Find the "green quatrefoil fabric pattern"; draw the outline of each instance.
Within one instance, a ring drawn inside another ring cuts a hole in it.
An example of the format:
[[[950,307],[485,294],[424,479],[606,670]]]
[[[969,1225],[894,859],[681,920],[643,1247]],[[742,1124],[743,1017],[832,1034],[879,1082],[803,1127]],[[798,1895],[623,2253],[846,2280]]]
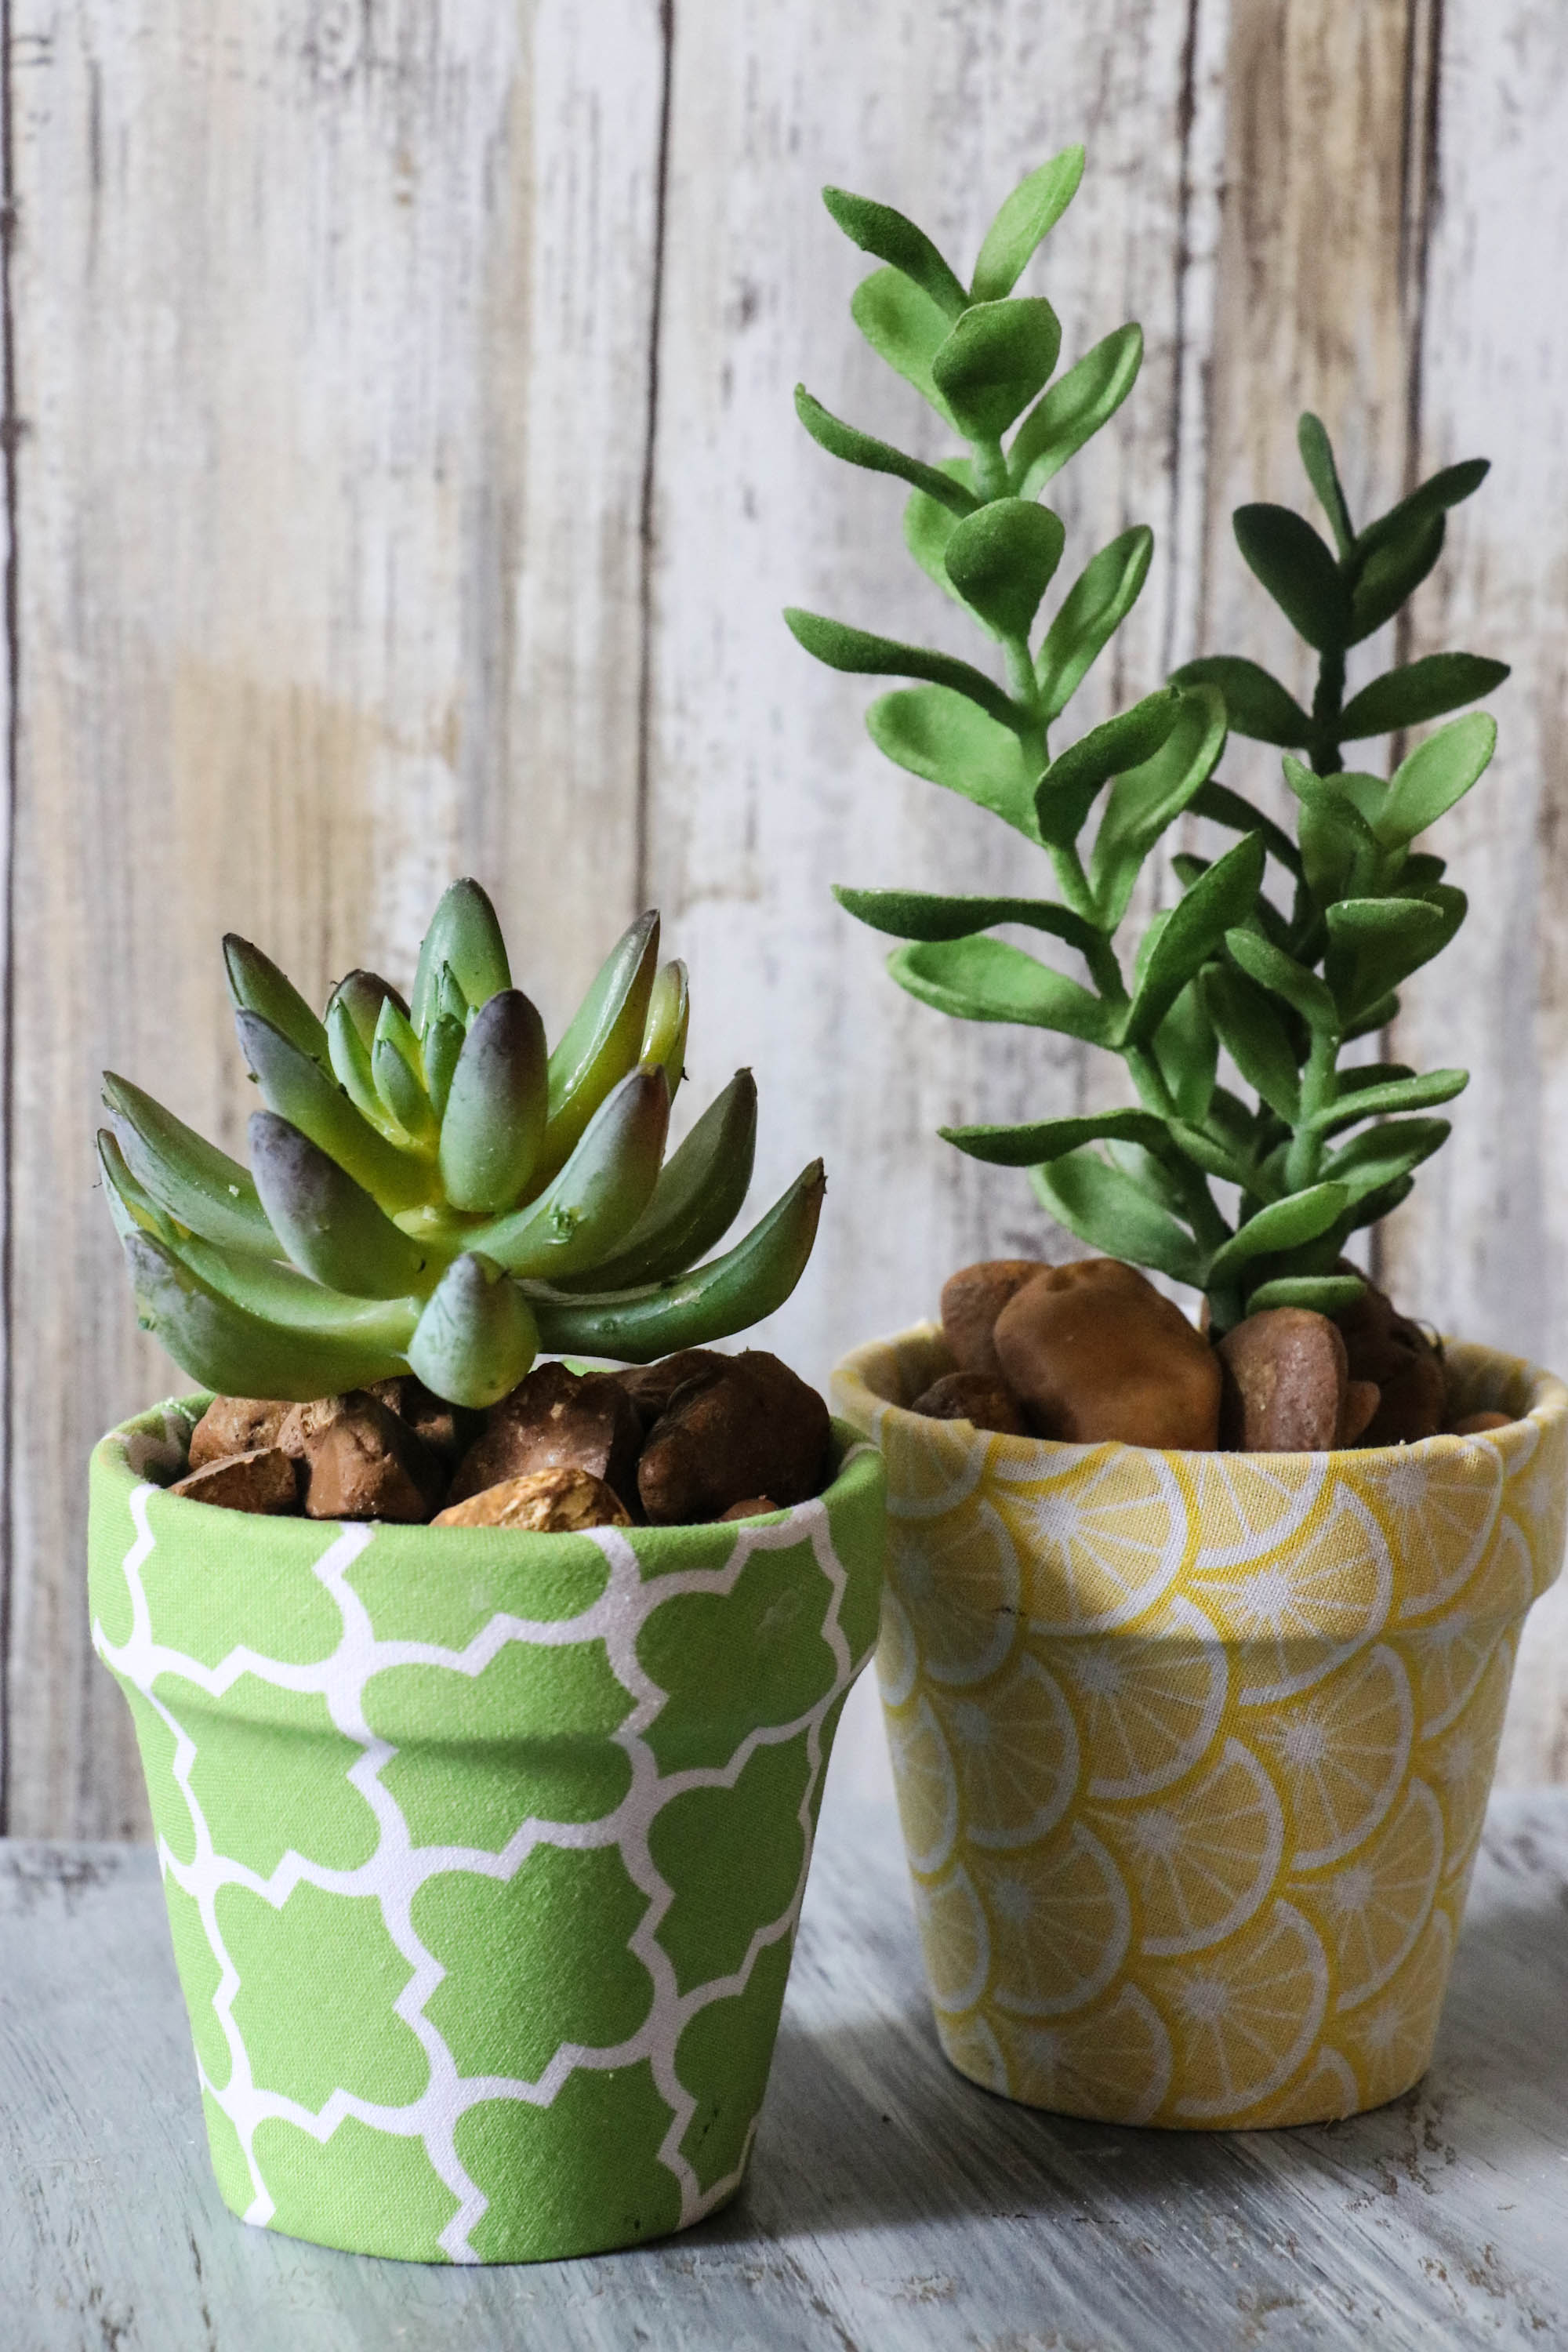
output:
[[[844,1699],[876,1640],[883,1537],[880,1459],[838,1423],[839,1470],[824,1498],[753,1524],[555,1535],[259,1519],[172,1497],[159,1485],[178,1472],[196,1402],[157,1408],[102,1440],[91,1460],[90,1592],[95,1644],[132,1706],[150,1793],[176,1960],[190,2014],[215,2170],[226,2202],[245,2220],[331,2245],[414,2259],[472,2262],[553,2258],[634,2242],[690,2225],[732,2195],[743,2174],[767,2078],[832,1737]]]

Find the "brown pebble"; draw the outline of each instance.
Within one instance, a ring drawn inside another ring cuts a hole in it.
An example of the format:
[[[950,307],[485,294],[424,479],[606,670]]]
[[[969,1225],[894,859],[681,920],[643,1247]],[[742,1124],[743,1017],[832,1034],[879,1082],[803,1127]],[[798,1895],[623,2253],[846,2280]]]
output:
[[[371,1383],[366,1392],[386,1406],[449,1466],[478,1434],[482,1423],[479,1414],[454,1406],[433,1394],[416,1376],[409,1374]]]
[[[926,1416],[946,1420],[962,1419],[969,1421],[976,1429],[998,1433],[1026,1435],[1030,1433],[1022,1412],[1005,1382],[999,1378],[975,1372],[959,1371],[943,1374],[916,1399],[909,1410]]]
[[[1007,1259],[977,1263],[954,1273],[942,1287],[941,1315],[944,1337],[956,1369],[1000,1379],[1001,1370],[993,1341],[994,1327],[1002,1309],[1022,1287],[1047,1268],[1041,1260]]]
[[[1331,1450],[1340,1437],[1347,1385],[1347,1352],[1342,1336],[1330,1318],[1309,1309],[1289,1307],[1263,1310],[1241,1320],[1218,1343],[1216,1351],[1224,1372],[1219,1444],[1226,1451],[1303,1453]]]
[[[630,1517],[619,1498],[604,1481],[574,1465],[561,1465],[497,1483],[439,1512],[431,1524],[447,1527],[502,1527],[537,1532],[575,1531],[600,1526],[630,1526]]]
[[[689,1381],[677,1391],[647,1438],[637,1474],[639,1496],[650,1523],[688,1524],[714,1520],[739,1500],[767,1494],[782,1508],[819,1494],[828,1475],[831,1432],[827,1409],[819,1395],[773,1354],[756,1349],[723,1359],[722,1376]]]
[[[1449,1424],[1449,1433],[1461,1436],[1476,1435],[1511,1426],[1512,1416],[1496,1410],[1482,1410],[1462,1417]]]
[[[645,1433],[665,1412],[677,1391],[693,1381],[721,1377],[727,1365],[734,1360],[714,1350],[695,1348],[681,1350],[650,1364],[626,1367],[605,1375],[633,1401]]]
[[[633,1402],[616,1380],[603,1374],[578,1375],[556,1361],[537,1365],[516,1388],[489,1410],[483,1431],[460,1461],[451,1484],[450,1501],[457,1502],[500,1482],[558,1467],[575,1466],[606,1482],[628,1507],[637,1501],[637,1465],[642,1440],[641,1423]]]
[[[1351,1380],[1347,1382],[1337,1444],[1343,1448],[1355,1445],[1374,1417],[1381,1401],[1381,1391],[1375,1382],[1363,1380]]]
[[[174,1485],[168,1491],[181,1497],[240,1512],[266,1515],[293,1514],[300,1508],[296,1463],[279,1448],[269,1446],[249,1450],[206,1463]]]
[[[1351,1307],[1336,1311],[1333,1319],[1345,1339],[1351,1380],[1374,1381],[1380,1389],[1379,1404],[1358,1441],[1365,1447],[1415,1442],[1442,1429],[1447,1409],[1447,1382],[1440,1351],[1419,1325],[1400,1314],[1385,1294],[1361,1274],[1362,1293]],[[1336,1272],[1360,1274],[1349,1262],[1341,1261]]]
[[[776,1512],[781,1507],[768,1496],[752,1496],[735,1503],[719,1516],[722,1522],[739,1521]]]
[[[287,1401],[218,1395],[196,1423],[190,1443],[188,1467],[193,1472],[212,1462],[276,1445],[281,1427],[293,1409]]]
[[[1005,1377],[1037,1434],[1074,1443],[1117,1441],[1144,1446],[1189,1450],[1212,1450],[1218,1433],[1222,1368],[1214,1350],[1176,1307],[1133,1269],[1110,1261],[1089,1261],[1041,1273],[1014,1295],[996,1320],[994,1341]]]
[[[366,1391],[358,1391],[300,1406],[285,1424],[279,1442],[285,1451],[298,1450],[306,1468],[305,1514],[311,1518],[388,1521],[405,1524],[424,1522],[442,1497],[446,1475],[437,1456],[394,1413]]]

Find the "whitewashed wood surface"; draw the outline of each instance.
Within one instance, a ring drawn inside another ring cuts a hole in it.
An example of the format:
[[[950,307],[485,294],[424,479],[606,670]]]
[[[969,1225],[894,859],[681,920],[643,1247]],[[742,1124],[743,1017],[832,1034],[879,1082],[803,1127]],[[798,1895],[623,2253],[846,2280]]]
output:
[[[1568,226],[1568,14],[1536,0],[8,0],[5,26],[8,625],[4,650],[8,976],[0,996],[6,1228],[0,1825],[20,1834],[145,1835],[146,1814],[123,1707],[89,1655],[83,1595],[83,1459],[96,1432],[173,1378],[134,1323],[89,1157],[99,1069],[120,1067],[234,1146],[247,1104],[216,958],[225,928],[256,938],[317,993],[354,961],[407,973],[424,915],[451,871],[479,870],[503,907],[522,979],[558,1024],[615,930],[649,899],[695,971],[694,1102],[749,1062],[763,1088],[758,1202],[820,1150],[831,1184],[817,1258],[766,1339],[818,1378],[847,1344],[928,1313],[944,1273],[975,1255],[1049,1246],[1022,1178],[976,1167],[937,1141],[939,1120],[1069,1111],[1100,1097],[1109,1075],[1064,1041],[942,1023],[885,982],[877,941],[833,906],[831,881],[984,884],[1012,866],[999,827],[883,763],[859,727],[867,689],[810,665],[777,617],[790,600],[956,646],[963,625],[903,556],[898,487],[836,467],[794,423],[795,380],[875,428],[923,434],[918,402],[859,347],[845,306],[863,266],[817,202],[830,178],[906,205],[966,265],[994,204],[1038,159],[1081,135],[1089,173],[1040,271],[1073,353],[1130,315],[1142,320],[1149,356],[1134,398],[1061,484],[1073,551],[1148,520],[1160,542],[1146,594],[1084,703],[1093,719],[1202,646],[1292,659],[1229,539],[1228,509],[1245,496],[1300,497],[1293,423],[1309,404],[1329,419],[1362,511],[1438,462],[1484,450],[1497,465],[1416,608],[1413,641],[1509,656],[1499,767],[1445,840],[1477,905],[1460,944],[1410,994],[1400,1046],[1476,1070],[1449,1148],[1384,1244],[1405,1305],[1451,1328],[1568,1366],[1568,913],[1564,912],[1563,229]],[[1504,1777],[1568,1778],[1568,1599],[1543,1605],[1522,1655]],[[1240,746],[1226,772],[1269,792],[1268,756]]]
[[[857,1805],[831,1783],[771,2084],[746,2188],[729,2210],[689,2235],[634,2252],[570,2263],[459,2271],[340,2255],[244,2227],[222,2208],[208,2171],[196,2084],[152,1854],[121,1845],[0,1846],[0,2336],[22,2352],[425,2352],[459,2343],[469,2352],[1427,2352],[1568,2341],[1568,2044],[1561,2029],[1568,2002],[1568,1792],[1495,1801],[1433,2068],[1418,2088],[1383,2110],[1331,2126],[1246,2135],[1141,2132],[1051,2118],[981,2093],[945,2065],[925,2003],[897,1825],[884,1805]]]

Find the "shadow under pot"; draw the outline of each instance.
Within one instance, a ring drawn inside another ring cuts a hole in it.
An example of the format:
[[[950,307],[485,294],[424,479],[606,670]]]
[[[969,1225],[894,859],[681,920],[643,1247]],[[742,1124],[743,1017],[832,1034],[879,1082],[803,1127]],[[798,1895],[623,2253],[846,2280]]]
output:
[[[767,2079],[829,1749],[845,1696],[875,1641],[883,1545],[882,1465],[837,1423],[835,1475],[821,1498],[747,1523],[557,1533],[260,1518],[170,1496],[201,1399],[149,1412],[105,1437],[91,1458],[89,1547],[93,1638],[135,1717],[218,2187],[242,2219],[333,2247],[413,2259],[502,2263],[602,2252],[687,2227],[723,2203],[742,2182]]]
[[[922,1948],[941,2044],[954,2066],[990,2090],[1069,2116],[1179,2128],[1254,2127],[1338,2119],[1403,2094],[1427,2068],[1494,1769],[1518,1640],[1527,1610],[1559,1573],[1568,1499],[1568,1389],[1538,1368],[1475,1346],[1448,1350],[1458,1415],[1490,1407],[1513,1416],[1497,1432],[1383,1449],[1300,1454],[1198,1454],[995,1435],[906,1409],[950,1363],[938,1327],[857,1349],[834,1376],[836,1409],[882,1445],[888,1475],[889,1569],[877,1662]]]

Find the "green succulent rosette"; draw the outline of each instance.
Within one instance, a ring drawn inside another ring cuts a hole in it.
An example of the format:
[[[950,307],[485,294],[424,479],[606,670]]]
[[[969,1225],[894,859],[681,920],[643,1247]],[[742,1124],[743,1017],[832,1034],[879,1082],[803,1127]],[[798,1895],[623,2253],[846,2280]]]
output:
[[[876,1639],[883,1538],[880,1458],[836,1423],[837,1474],[822,1498],[745,1524],[552,1534],[259,1518],[170,1496],[200,1399],[149,1411],[99,1444],[90,1471],[90,1593],[95,1645],[128,1696],[141,1748],[216,2171],[225,2200],[245,2220],[330,2245],[413,2259],[481,2262],[562,2257],[635,2242],[690,2225],[734,2193],[745,2168],[768,2072],[829,1751],[842,1703]]]

